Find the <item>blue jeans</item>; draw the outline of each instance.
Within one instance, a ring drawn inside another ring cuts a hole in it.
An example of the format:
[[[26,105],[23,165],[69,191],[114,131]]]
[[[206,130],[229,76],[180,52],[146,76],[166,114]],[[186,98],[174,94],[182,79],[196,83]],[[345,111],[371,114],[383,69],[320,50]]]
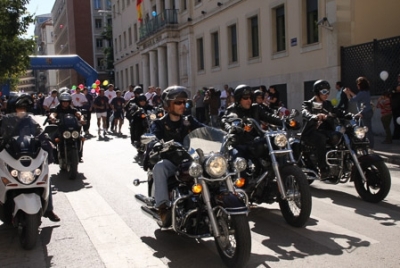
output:
[[[177,168],[173,163],[166,159],[164,159],[155,164],[153,168],[153,176],[155,191],[155,197],[156,205],[154,206],[158,207],[163,204],[165,203],[169,206],[170,202],[168,190],[168,179],[169,177],[174,175]]]
[[[362,119],[364,126],[368,127],[367,137],[370,142],[370,148],[373,149],[374,147],[374,135],[372,129],[372,120],[373,112],[372,110],[365,113],[362,113]]]

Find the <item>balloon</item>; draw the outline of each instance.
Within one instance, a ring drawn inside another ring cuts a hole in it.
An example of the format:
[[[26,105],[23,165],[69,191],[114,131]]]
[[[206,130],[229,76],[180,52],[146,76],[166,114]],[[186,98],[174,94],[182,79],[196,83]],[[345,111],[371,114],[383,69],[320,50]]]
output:
[[[152,15],[154,18],[157,14],[156,11],[152,11]]]
[[[396,120],[396,123],[400,125],[400,118],[399,116]]]
[[[387,71],[383,71],[380,73],[380,77],[383,81],[387,81],[385,80],[387,79],[389,75]]]
[[[109,83],[109,81],[108,80],[104,80],[103,82],[103,86],[107,86]]]
[[[79,84],[78,88],[79,87],[81,89],[85,88],[84,87],[84,85],[83,84]]]
[[[91,92],[93,94],[97,91],[94,89],[92,89]]]
[[[76,88],[76,85],[74,85],[70,88],[73,90],[77,89]]]
[[[72,89],[71,92],[71,94],[74,94],[75,93],[75,89]]]
[[[96,85],[100,85],[100,80],[97,79],[95,82]]]
[[[98,86],[94,83],[92,85],[93,90],[94,89]]]
[[[338,100],[335,98],[336,99],[332,99],[331,102],[332,105],[335,106],[338,104]]]

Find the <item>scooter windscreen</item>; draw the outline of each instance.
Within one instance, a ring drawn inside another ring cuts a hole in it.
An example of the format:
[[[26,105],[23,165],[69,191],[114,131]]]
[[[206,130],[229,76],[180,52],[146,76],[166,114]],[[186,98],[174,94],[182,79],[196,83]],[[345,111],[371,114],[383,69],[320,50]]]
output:
[[[40,147],[40,142],[32,136],[28,136],[26,135],[24,136],[15,136],[10,139],[5,147],[6,151],[15,159],[19,159],[22,156],[28,156],[32,158],[35,159],[40,151],[41,145]]]
[[[71,114],[60,114],[60,118],[59,125],[62,130],[71,130],[69,131],[75,130],[80,128],[80,126],[78,120],[75,115]]]

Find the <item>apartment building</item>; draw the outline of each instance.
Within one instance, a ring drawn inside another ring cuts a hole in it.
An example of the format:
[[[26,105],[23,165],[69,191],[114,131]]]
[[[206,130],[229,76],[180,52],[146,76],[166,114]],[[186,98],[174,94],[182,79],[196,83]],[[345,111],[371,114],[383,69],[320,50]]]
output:
[[[128,84],[142,84],[145,89],[150,85],[157,85],[163,88],[173,84],[179,84],[185,86],[192,92],[204,86],[212,86],[221,89],[225,83],[232,87],[242,84],[247,84],[254,87],[261,85],[277,85],[286,105],[291,108],[299,108],[302,100],[310,93],[313,82],[319,79],[326,79],[333,85],[340,78],[340,48],[384,38],[398,36],[400,32],[394,25],[399,25],[400,21],[397,11],[400,7],[400,2],[395,0],[374,1],[370,0],[184,0],[111,0],[112,7],[115,83],[122,88],[126,88]],[[138,1],[142,17],[138,21],[137,5]]]

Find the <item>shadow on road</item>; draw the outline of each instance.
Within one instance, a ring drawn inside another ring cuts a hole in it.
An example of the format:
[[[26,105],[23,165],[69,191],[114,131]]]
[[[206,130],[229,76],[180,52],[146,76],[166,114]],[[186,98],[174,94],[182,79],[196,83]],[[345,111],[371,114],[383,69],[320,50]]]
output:
[[[400,219],[400,206],[391,204],[384,200],[379,203],[370,203],[362,200],[358,195],[355,188],[353,187],[354,191],[354,195],[343,192],[330,189],[319,189],[314,187],[310,187],[313,198],[326,199],[331,199],[333,203],[345,207],[354,208],[354,212],[360,215],[368,217],[374,219],[378,221],[383,225],[388,226],[397,226]]]
[[[77,179],[71,180],[68,178],[68,174],[65,172],[60,171],[56,174],[52,174],[50,178],[52,186],[53,185],[54,185],[53,192],[57,191],[64,192],[69,192],[78,191],[84,188],[89,188],[93,187],[88,183],[84,181],[87,180],[87,179],[84,174],[80,173],[78,173]]]

